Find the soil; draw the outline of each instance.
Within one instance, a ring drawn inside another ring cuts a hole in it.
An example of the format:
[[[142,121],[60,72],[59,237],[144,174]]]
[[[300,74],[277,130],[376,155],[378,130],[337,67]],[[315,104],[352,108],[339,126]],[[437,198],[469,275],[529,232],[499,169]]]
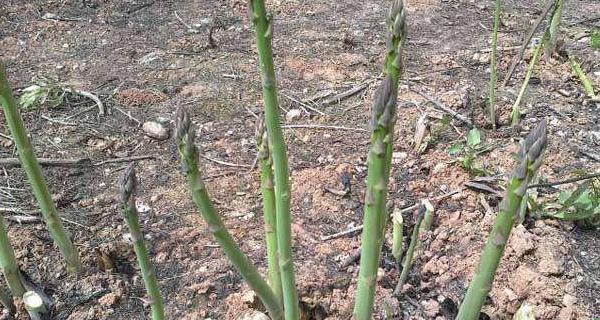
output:
[[[10,81],[17,92],[45,76],[100,96],[111,114],[99,117],[93,101],[71,95],[57,107],[47,105],[21,111],[39,158],[90,158],[95,162],[141,155],[155,156],[137,163],[140,185],[138,199],[142,224],[156,268],[169,319],[236,319],[260,305],[220,251],[193,205],[180,170],[174,141],[149,138],[142,130],[141,122],[160,120],[172,129],[176,108],[183,106],[191,112],[204,158],[200,160],[211,196],[233,236],[263,273],[266,267],[258,172],[247,167],[255,160],[254,132],[255,116],[261,109],[261,90],[253,35],[244,1],[59,0],[37,1],[3,0],[0,9],[0,58],[6,63]],[[498,197],[463,185],[473,177],[447,152],[456,141],[464,141],[468,128],[456,120],[443,126],[443,114],[410,88],[421,89],[474,121],[484,132],[483,140],[493,148],[474,160],[498,177],[500,187],[513,166],[518,141],[544,116],[549,122],[549,144],[539,178],[546,181],[562,180],[582,171],[599,172],[600,129],[598,105],[589,100],[564,59],[546,56],[536,70],[524,103],[525,114],[517,131],[508,126],[510,110],[527,66],[521,62],[507,87],[500,87],[498,95],[499,128],[494,131],[486,124],[483,116],[487,93],[490,30],[493,1],[470,1],[409,0],[408,5],[408,31],[405,80],[401,86],[390,196],[398,208],[457,189],[459,193],[436,203],[434,230],[423,233],[410,274],[400,299],[392,295],[399,273],[385,245],[375,305],[376,319],[452,319],[475,269],[494,216],[481,205],[484,201],[496,212]],[[337,104],[314,104],[325,116],[310,110],[288,120],[285,124],[335,125],[364,130],[297,128],[285,130],[291,168],[294,250],[298,289],[306,315],[313,319],[350,319],[358,269],[356,262],[342,269],[341,265],[360,245],[359,233],[322,242],[321,237],[359,225],[362,220],[370,102],[378,82],[385,49],[387,4],[376,1],[272,1],[267,3],[274,16],[274,47],[282,110],[303,109],[295,102],[326,93],[338,93],[367,82],[366,90]],[[118,180],[127,163],[113,162],[90,167],[43,169],[53,196],[81,255],[84,269],[77,277],[66,273],[64,263],[42,223],[9,223],[9,232],[21,269],[51,295],[55,319],[145,319],[149,313],[139,270],[119,211]],[[524,301],[533,306],[537,319],[589,319],[600,316],[600,234],[569,222],[528,218],[512,235],[481,318],[509,319]],[[578,57],[596,88],[600,88],[600,52],[591,48],[586,32],[598,27],[598,0],[566,1],[561,31],[565,47]],[[505,1],[500,30],[499,79],[503,78],[524,34],[540,13],[544,1]],[[21,168],[4,168],[0,173],[1,207],[13,209],[6,216],[37,208]],[[430,138],[426,151],[417,154],[412,143],[418,117],[429,114]],[[342,172],[351,172],[351,192],[345,197],[326,192],[325,188],[342,189]],[[9,139],[0,136],[0,156],[15,157],[17,152]],[[405,236],[412,230],[413,212],[406,213]],[[11,135],[7,127],[2,123],[0,133]],[[524,60],[532,58],[528,48]]]

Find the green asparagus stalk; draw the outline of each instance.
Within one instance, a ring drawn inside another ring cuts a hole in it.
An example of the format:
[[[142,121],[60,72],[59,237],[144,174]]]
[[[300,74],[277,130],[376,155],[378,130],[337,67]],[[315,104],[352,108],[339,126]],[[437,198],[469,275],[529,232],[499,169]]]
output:
[[[279,264],[285,315],[286,320],[297,320],[300,316],[298,296],[295,282],[291,230],[290,196],[288,162],[283,134],[279,121],[277,88],[274,68],[272,46],[273,27],[271,18],[267,13],[263,0],[249,0],[251,16],[255,29],[257,50],[258,52],[262,77],[263,96],[265,115],[265,121],[267,129],[270,150],[272,154],[275,184],[276,224],[279,258]]]
[[[501,0],[496,0],[495,3],[494,19],[493,28],[491,50],[490,71],[489,94],[488,110],[489,116],[489,121],[491,122],[493,129],[496,129],[496,96],[497,74],[497,51],[498,33],[499,23],[501,11]]]
[[[386,206],[387,188],[391,166],[391,160],[393,145],[393,130],[396,120],[396,110],[398,90],[398,82],[402,72],[402,50],[406,32],[404,4],[402,0],[395,0],[392,4],[387,21],[390,34],[388,41],[384,72],[385,78],[375,94],[375,99],[372,109],[373,113],[371,123],[373,128],[371,136],[371,145],[367,161],[368,161],[367,188],[365,197],[364,218],[364,226],[362,235],[361,254],[358,282],[353,314],[356,320],[369,320],[372,316],[376,283],[376,277],[379,263],[384,231],[388,219],[388,214]]]
[[[546,57],[550,58],[556,47],[558,38],[560,25],[562,14],[563,0],[556,0],[556,1],[553,13],[551,17],[550,24],[548,27],[548,31],[545,35],[546,40],[545,51]]]
[[[62,222],[57,213],[57,211],[46,183],[40,166],[36,158],[31,144],[28,137],[14,97],[8,83],[4,65],[0,61],[0,103],[3,107],[7,123],[11,131],[21,160],[22,166],[26,172],[34,194],[39,204],[43,217],[52,237],[62,253],[66,260],[68,271],[73,273],[78,271],[80,267],[79,255],[72,243],[69,234],[64,228]]]
[[[261,171],[261,190],[263,201],[263,214],[265,227],[267,251],[268,271],[271,287],[278,298],[283,302],[280,271],[279,269],[276,222],[276,215],[275,196],[272,166],[272,159],[269,148],[267,132],[263,122],[259,121],[256,134],[256,138],[258,149],[258,155]]]
[[[398,263],[401,261],[403,250],[403,243],[404,239],[403,234],[403,219],[400,209],[395,209],[392,215],[393,230],[392,243],[392,254]]]
[[[520,103],[523,98],[534,69],[540,59],[541,54],[541,50],[544,44],[542,40],[542,42],[535,46],[532,59],[529,64],[527,72],[523,83],[521,87],[518,95],[516,100],[513,105],[512,110],[511,116],[512,120],[512,125],[515,126],[519,123],[521,115],[520,110]]]
[[[249,285],[256,293],[261,300],[271,316],[272,320],[279,320],[283,319],[283,309],[278,298],[261,276],[256,268],[249,259],[241,250],[237,245],[225,226],[215,209],[209,196],[199,170],[198,159],[199,155],[197,146],[194,144],[195,138],[195,130],[187,113],[182,107],[177,111],[177,126],[176,133],[178,144],[178,148],[182,164],[183,170],[187,178],[188,184],[192,194],[193,201],[199,209],[202,216],[208,225],[208,229],[213,235],[233,265]]]
[[[518,221],[520,205],[528,186],[542,163],[543,155],[547,142],[546,123],[544,119],[536,128],[531,131],[519,149],[517,165],[510,177],[506,194],[500,206],[500,211],[496,219],[482,253],[479,266],[466,294],[458,313],[457,320],[473,320],[479,318],[480,311],[488,294],[491,289],[495,273],[503,254],[505,246],[508,241],[514,222]]]
[[[30,319],[35,320],[41,320],[46,318],[44,315],[48,313],[48,309],[47,309],[43,299],[37,292],[33,291],[28,291],[23,294],[22,299],[25,307],[28,313],[29,313]]]
[[[144,242],[144,237],[141,230],[138,213],[135,203],[135,199],[137,187],[137,180],[134,167],[134,162],[125,169],[121,182],[122,210],[126,222],[130,231],[131,237],[142,275],[148,297],[150,298],[152,320],[165,320],[163,300],[160,293],[160,290],[153,266],[150,259],[148,251]]]
[[[395,295],[400,295],[402,288],[406,281],[409,273],[412,266],[412,262],[415,249],[419,241],[419,235],[421,228],[422,223],[425,216],[426,208],[423,204],[419,208],[417,219],[411,235],[411,239],[405,256],[402,263],[402,271],[395,289],[394,292]]]
[[[0,214],[0,267],[1,267],[7,284],[11,292],[14,297],[21,297],[25,291],[25,290],[21,281],[20,272],[16,261],[14,252],[7,234],[4,218]]]
[[[431,230],[433,223],[435,210],[433,206],[429,200],[425,199],[422,200],[422,204],[425,208],[425,211],[423,221],[420,227],[422,231],[426,231]]]
[[[595,93],[595,91],[592,83],[583,70],[577,60],[573,55],[569,53],[568,55],[571,67],[581,82],[587,95],[593,100],[597,100],[598,98]]]

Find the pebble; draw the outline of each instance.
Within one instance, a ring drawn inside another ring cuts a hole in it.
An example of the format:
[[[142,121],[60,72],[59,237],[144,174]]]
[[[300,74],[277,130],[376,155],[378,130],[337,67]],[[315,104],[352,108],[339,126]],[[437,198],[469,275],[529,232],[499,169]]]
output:
[[[577,299],[576,297],[569,294],[565,294],[563,297],[562,302],[564,306],[569,307],[574,305],[577,303]]]
[[[112,292],[105,295],[98,299],[98,302],[103,306],[108,307],[112,306],[119,300],[120,296],[117,294],[113,292]]]
[[[429,299],[431,300],[423,301],[422,303],[424,310],[425,315],[426,315],[430,318],[432,318],[436,316],[440,311],[440,306],[439,302],[433,299]]]
[[[406,152],[393,152],[392,155],[392,163],[395,164],[399,164],[403,162],[407,159],[408,155]]]
[[[298,118],[302,115],[302,110],[298,109],[290,109],[286,114],[286,118],[287,122],[290,122]]]
[[[238,320],[269,320],[270,318],[268,316],[261,312],[257,311],[251,311],[244,314],[240,317],[239,316]]]
[[[155,139],[160,140],[165,140],[169,138],[170,134],[169,129],[162,124],[157,122],[152,121],[148,121],[143,124],[142,129],[146,134],[148,136]]]

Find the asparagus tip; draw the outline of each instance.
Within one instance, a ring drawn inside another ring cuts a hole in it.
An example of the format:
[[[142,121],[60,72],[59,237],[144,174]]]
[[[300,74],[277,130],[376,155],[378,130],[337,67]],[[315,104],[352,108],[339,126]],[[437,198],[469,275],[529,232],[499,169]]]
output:
[[[397,90],[393,80],[392,76],[388,74],[383,81],[377,90],[375,97],[371,122],[373,127],[380,126],[388,129],[392,126],[396,112],[397,96]]]
[[[121,195],[123,203],[129,203],[132,197],[135,193],[137,188],[137,181],[135,169],[135,163],[131,163],[125,170],[122,176],[120,185],[121,189]]]

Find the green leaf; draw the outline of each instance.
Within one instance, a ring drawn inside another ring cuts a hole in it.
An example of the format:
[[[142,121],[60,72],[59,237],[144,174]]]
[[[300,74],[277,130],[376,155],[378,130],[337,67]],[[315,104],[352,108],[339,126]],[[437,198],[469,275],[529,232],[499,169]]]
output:
[[[460,142],[455,142],[457,143],[452,144],[449,150],[450,155],[456,155],[460,153],[464,148],[464,144]]]
[[[579,185],[576,190],[572,192],[566,200],[562,201],[562,208],[563,210],[571,206],[586,192],[589,187],[590,183],[589,179],[588,181],[585,182]]]
[[[472,147],[474,147],[480,144],[481,142],[481,135],[480,131],[476,128],[474,128],[470,130],[467,137],[467,146]]]
[[[46,99],[47,94],[47,90],[37,85],[32,85],[22,90],[23,93],[20,98],[20,103],[23,108],[29,108],[34,106],[38,104],[42,101]]]

